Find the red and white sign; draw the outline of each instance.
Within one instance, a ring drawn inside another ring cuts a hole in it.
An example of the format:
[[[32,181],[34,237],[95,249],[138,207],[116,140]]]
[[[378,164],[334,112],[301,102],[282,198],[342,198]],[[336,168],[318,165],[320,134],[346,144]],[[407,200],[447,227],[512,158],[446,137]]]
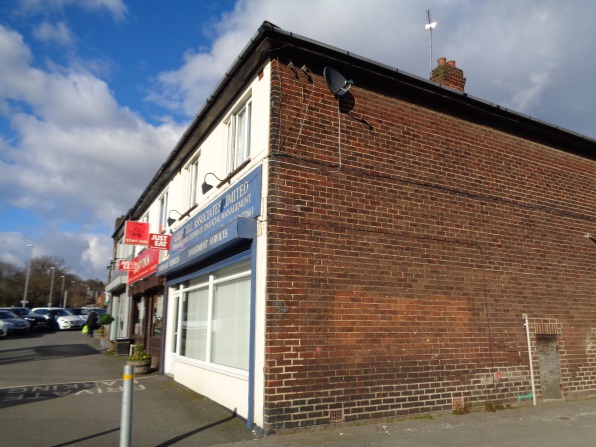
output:
[[[149,236],[149,243],[148,247],[163,250],[169,250],[170,248],[171,235],[150,233]]]
[[[130,271],[134,270],[134,261],[130,260],[120,260],[119,263],[119,271]]]
[[[125,221],[125,231],[124,244],[135,245],[142,245],[147,246],[149,237],[149,223],[144,222],[130,221]]]
[[[141,279],[146,277],[155,272],[159,261],[159,255],[160,251],[156,249],[151,249],[149,248],[144,250],[133,260],[134,264],[134,269],[128,272],[127,284],[131,284]]]

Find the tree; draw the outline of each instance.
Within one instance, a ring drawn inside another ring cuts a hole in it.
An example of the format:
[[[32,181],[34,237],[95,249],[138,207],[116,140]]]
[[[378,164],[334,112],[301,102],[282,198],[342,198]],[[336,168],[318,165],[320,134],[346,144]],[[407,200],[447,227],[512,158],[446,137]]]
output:
[[[100,294],[104,289],[104,283],[98,280],[90,280],[84,281],[79,277],[71,273],[63,258],[52,256],[43,256],[31,259],[26,306],[30,308],[47,306],[49,301],[54,307],[62,307],[64,298],[61,294],[64,275],[64,292],[68,294],[67,307],[80,307],[93,301],[95,294]],[[8,262],[0,262],[0,306],[21,306],[23,298],[26,279],[27,266],[20,267]],[[54,280],[52,287],[52,275]]]
[[[22,298],[25,279],[25,270],[7,262],[0,262],[0,306],[6,306],[19,305],[20,301]]]

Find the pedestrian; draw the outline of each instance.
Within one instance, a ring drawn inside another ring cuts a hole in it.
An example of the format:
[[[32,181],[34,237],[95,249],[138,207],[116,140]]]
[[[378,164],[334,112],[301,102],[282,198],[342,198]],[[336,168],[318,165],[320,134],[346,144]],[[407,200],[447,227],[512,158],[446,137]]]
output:
[[[87,334],[89,337],[93,337],[93,333],[95,329],[99,328],[99,321],[97,312],[93,310],[88,314],[86,323],[88,330]]]
[[[55,331],[60,329],[57,320],[58,315],[57,311],[53,309],[49,309],[47,315],[49,326],[50,329]]]

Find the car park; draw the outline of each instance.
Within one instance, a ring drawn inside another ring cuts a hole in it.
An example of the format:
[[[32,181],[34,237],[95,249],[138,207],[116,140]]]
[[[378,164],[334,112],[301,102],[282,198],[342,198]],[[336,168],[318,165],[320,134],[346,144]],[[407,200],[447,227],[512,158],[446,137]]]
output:
[[[6,307],[4,308],[0,308],[0,310],[8,311],[13,313],[19,317],[25,320],[29,323],[31,331],[40,330],[45,330],[49,329],[48,319],[44,317],[31,312],[31,310],[25,307]]]
[[[43,308],[36,308],[32,309],[33,313],[46,316],[52,321],[49,322],[54,324],[54,329],[65,330],[72,330],[76,329],[80,330],[84,326],[84,322],[79,317],[74,315],[64,308],[48,307]]]
[[[4,310],[0,310],[0,320],[2,320],[5,327],[9,335],[20,333],[25,333],[29,331],[30,327],[29,323],[25,320],[19,317],[15,314],[9,311]]]

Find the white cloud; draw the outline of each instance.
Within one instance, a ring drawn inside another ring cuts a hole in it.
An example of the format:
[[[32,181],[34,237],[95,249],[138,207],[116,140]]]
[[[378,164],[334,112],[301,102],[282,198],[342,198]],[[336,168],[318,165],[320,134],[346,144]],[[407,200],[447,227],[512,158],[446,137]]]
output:
[[[541,105],[541,98],[543,94],[552,83],[550,74],[547,71],[542,73],[531,73],[528,77],[528,84],[521,84],[521,79],[516,85],[506,85],[498,81],[495,84],[503,89],[511,92],[511,99],[502,105],[519,112],[524,112],[530,109]]]
[[[46,256],[55,256],[65,259],[65,265],[70,267],[74,273],[83,279],[94,279],[105,280],[106,267],[111,259],[111,250],[113,242],[107,235],[100,235],[92,233],[76,232],[65,232],[52,228],[46,228],[34,238],[29,237],[17,232],[0,233],[0,245],[3,249],[0,255],[0,260],[22,267],[26,266],[27,262],[32,253],[34,258]],[[30,250],[27,244],[33,244],[33,254]]]
[[[63,22],[59,22],[55,24],[44,22],[39,25],[34,27],[34,36],[39,40],[48,43],[54,42],[64,46],[69,46],[74,40],[71,32],[67,25]]]
[[[42,70],[33,66],[30,51],[19,34],[0,26],[0,102],[16,138],[10,140],[2,139],[0,157],[0,203],[34,211],[45,218],[50,228],[42,228],[36,236],[36,255],[47,253],[65,257],[69,266],[76,266],[77,274],[96,277],[98,271],[103,272],[111,251],[111,239],[104,235],[113,228],[114,219],[132,206],[182,134],[184,128],[167,121],[157,126],[151,125],[127,108],[119,105],[106,82],[76,66]],[[1,259],[12,259],[22,251],[26,237],[3,234],[0,239],[18,241],[13,251],[5,250]],[[72,227],[72,232],[58,231],[59,227]]]
[[[112,257],[112,253],[111,249],[113,241],[106,236],[102,236],[94,234],[82,235],[87,238],[88,244],[88,248],[83,251],[81,261],[91,264],[91,267],[88,272],[90,277],[95,272],[105,269]],[[96,279],[102,280],[105,278],[101,277]]]
[[[102,10],[107,10],[115,20],[120,21],[124,19],[127,13],[127,8],[125,3],[121,0],[19,0],[19,11],[24,14],[30,14],[45,13],[52,10],[62,10],[68,7],[77,7],[90,12],[94,12]]]

